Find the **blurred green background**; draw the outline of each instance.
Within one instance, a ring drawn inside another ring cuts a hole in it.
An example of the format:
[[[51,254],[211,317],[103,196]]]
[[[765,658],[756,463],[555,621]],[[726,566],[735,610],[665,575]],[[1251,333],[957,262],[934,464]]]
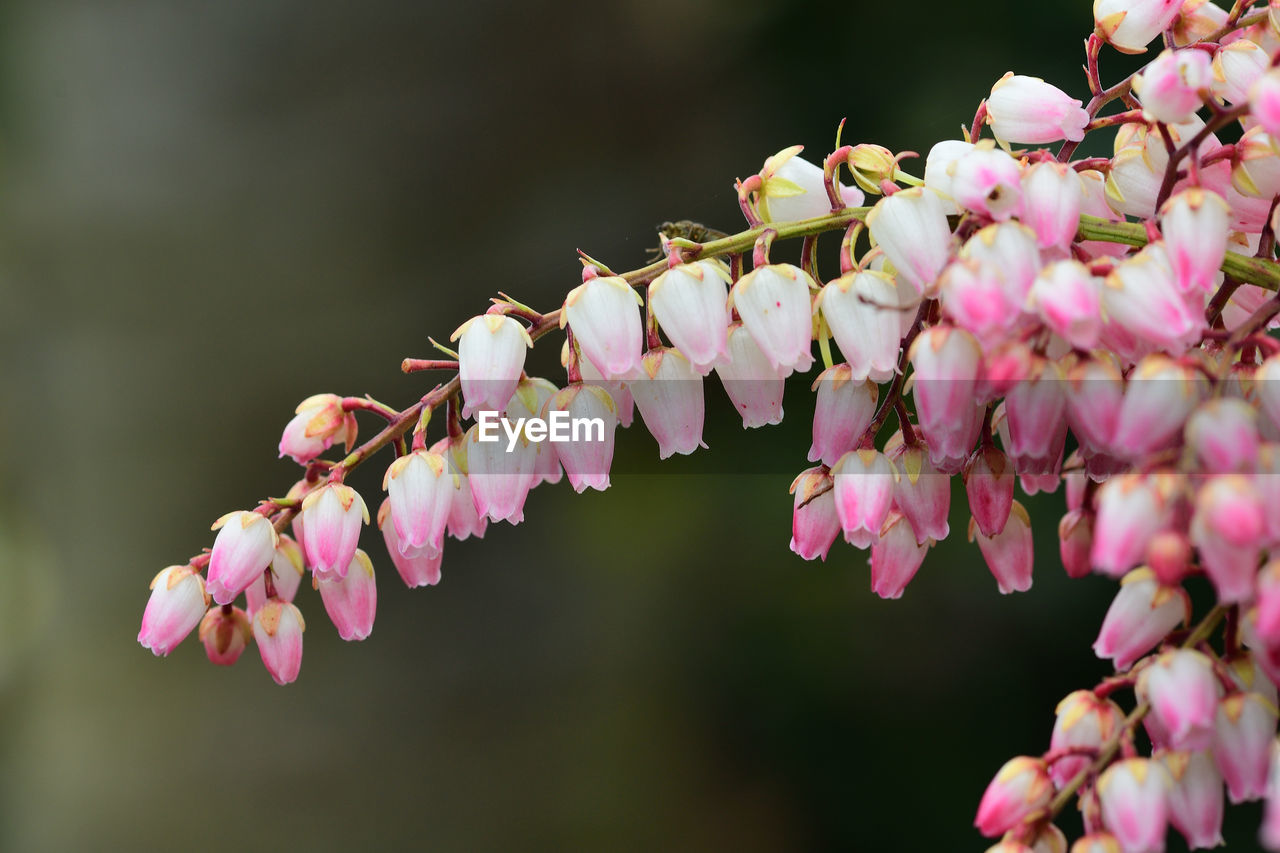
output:
[[[661,465],[641,426],[619,438],[625,469],[609,492],[574,496],[565,484],[536,491],[522,527],[493,526],[483,542],[450,543],[439,588],[405,591],[373,531],[364,540],[381,572],[378,627],[364,644],[339,642],[312,589],[298,595],[310,624],[301,679],[278,689],[251,650],[232,670],[210,667],[194,638],[162,662],[134,642],[152,574],[210,544],[213,519],[289,487],[296,468],[274,457],[280,431],[298,400],[324,390],[412,402],[429,380],[398,374],[402,356],[423,356],[498,289],[549,310],[577,280],[576,246],[622,269],[640,264],[661,220],[691,218],[732,231],[739,221],[731,184],[779,148],[799,142],[820,155],[846,115],[845,139],[920,151],[956,133],[1005,70],[1044,76],[1082,97],[1081,43],[1092,24],[1088,2],[882,3],[716,0],[528,4],[302,0],[29,0],[0,7],[0,405],[0,579],[0,849],[18,851],[428,848],[434,850],[982,850],[971,816],[987,780],[1008,756],[1045,749],[1057,699],[1106,673],[1089,648],[1115,585],[1097,578],[1068,583],[1055,558],[1061,494],[1032,502],[1040,561],[1032,592],[1003,598],[964,533],[964,509],[900,602],[871,596],[865,556],[839,543],[826,563],[806,564],[788,552],[791,476],[808,465],[805,404],[790,397],[788,428],[739,433],[721,389],[710,385],[713,474],[684,459]],[[1233,810],[1232,849],[1251,849],[1258,809]],[[381,464],[352,479],[375,508]],[[554,346],[539,361],[559,380]]]

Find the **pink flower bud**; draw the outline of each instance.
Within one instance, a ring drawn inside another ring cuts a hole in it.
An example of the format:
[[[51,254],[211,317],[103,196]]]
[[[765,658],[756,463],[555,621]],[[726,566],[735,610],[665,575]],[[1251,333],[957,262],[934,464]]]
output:
[[[813,362],[811,347],[813,326],[810,290],[818,285],[798,267],[788,264],[771,264],[756,269],[741,277],[731,290],[729,300],[740,316],[743,324],[775,370],[784,377],[794,370],[807,371]]]
[[[344,441],[348,450],[354,444],[357,428],[354,413],[344,412],[341,397],[331,394],[320,394],[308,398],[297,406],[295,417],[286,425],[279,446],[279,457],[290,456],[299,464],[306,464],[320,455],[336,441]]]
[[[314,575],[321,578],[343,577],[355,554],[358,543],[361,525],[369,522],[368,510],[362,498],[354,489],[339,483],[330,483],[307,495],[303,502],[301,514],[305,525],[306,534],[302,544]]]
[[[1033,848],[1017,840],[1007,838],[988,848],[984,853],[1038,853]]]
[[[1022,213],[1021,169],[1018,162],[1006,152],[997,148],[993,140],[983,140],[976,143],[973,149],[959,157],[951,168],[951,195],[956,202],[969,210],[985,215],[999,223]]]
[[[1089,574],[1091,569],[1090,554],[1092,546],[1094,522],[1092,516],[1080,509],[1074,509],[1064,515],[1059,524],[1059,545],[1061,561],[1068,576],[1072,578],[1080,578]]]
[[[229,666],[235,663],[242,654],[253,634],[253,630],[249,619],[244,610],[237,607],[223,606],[209,609],[200,623],[198,636],[204,647],[209,661],[215,665]]]
[[[1135,661],[1155,646],[1175,628],[1189,618],[1190,602],[1185,591],[1178,587],[1161,587],[1149,569],[1136,569],[1122,578],[1120,590],[1108,610],[1093,649],[1099,658],[1113,660],[1117,670],[1125,670]]]
[[[388,468],[384,477],[383,486],[389,493],[390,511],[400,545],[403,550],[427,548],[439,551],[443,546],[443,537],[454,492],[453,476],[443,455],[425,450],[417,450],[394,460]]]
[[[955,215],[959,213],[959,207],[952,200],[952,179],[953,167],[956,161],[975,147],[973,143],[960,140],[945,140],[935,144],[927,155],[924,176],[925,187],[933,190],[946,200],[944,206],[948,215]]]
[[[1042,263],[1035,232],[1022,223],[1011,221],[984,227],[966,241],[959,253],[959,258],[975,260],[998,270],[1003,282],[1005,300],[1015,314],[1025,303]]]
[[[302,657],[305,623],[301,613],[294,604],[270,598],[253,616],[253,633],[264,665],[277,685],[283,685],[293,682],[299,674]]]
[[[540,418],[547,403],[560,389],[547,379],[526,377],[521,379],[506,408],[508,420]],[[534,471],[533,487],[546,483],[554,484],[560,482],[563,472],[553,444],[545,442],[536,443],[537,450]],[[465,462],[465,452],[451,460],[456,468],[459,461]],[[613,399],[612,392],[603,383],[600,387]],[[629,390],[626,396],[630,407],[631,396]],[[454,513],[451,505],[451,518]],[[585,382],[592,385],[597,383]]]
[[[270,567],[276,596],[284,601],[293,601],[305,571],[305,564],[301,547],[293,539],[281,534]],[[245,591],[247,605],[246,609],[250,617],[267,600],[265,572],[260,573]]]
[[[970,333],[952,327],[935,326],[922,331],[913,342],[908,355],[914,370],[912,392],[918,417],[935,465],[946,474],[958,471],[969,455],[981,424],[979,411],[975,404],[975,388],[982,371],[982,353],[977,341]]]
[[[1256,467],[1261,443],[1257,427],[1258,411],[1238,398],[1219,398],[1206,401],[1188,419],[1185,429],[1186,444],[1194,451],[1199,462],[1208,473],[1220,474],[1252,471]]]
[[[440,581],[443,550],[433,551],[427,548],[412,549],[406,554],[401,550],[394,524],[390,522],[390,502],[384,499],[377,516],[377,523],[383,534],[387,550],[395,568],[408,588],[437,585]]]
[[[1151,716],[1167,736],[1165,742],[1175,750],[1196,750],[1208,748],[1211,743],[1216,709],[1221,691],[1210,659],[1199,651],[1188,649],[1175,649],[1161,654],[1141,672],[1137,685],[1137,696],[1151,705]]]
[[[480,410],[504,412],[523,371],[527,349],[533,346],[532,340],[524,326],[514,318],[500,314],[484,314],[470,319],[455,330],[449,340],[458,342],[459,364],[458,373],[464,400],[463,416],[468,417]]]
[[[210,557],[207,579],[208,591],[217,604],[229,604],[271,565],[279,538],[271,522],[261,513],[246,511],[236,511],[220,517],[210,529],[219,530]]]
[[[871,448],[845,453],[832,468],[836,508],[846,542],[860,548],[868,548],[878,535],[891,508],[897,473],[893,464],[884,454]]]
[[[894,464],[899,473],[894,499],[896,505],[910,523],[920,545],[930,540],[941,541],[949,535],[948,521],[951,491],[951,478],[937,470],[930,460],[926,447],[920,443],[909,446],[899,444],[891,450],[886,445],[886,454]],[[901,433],[894,436],[901,442]]]
[[[1229,796],[1233,804],[1260,799],[1266,795],[1270,761],[1270,747],[1276,736],[1277,712],[1262,696],[1256,693],[1236,693],[1224,698],[1218,705],[1213,742],[1213,753],[1216,764],[1226,782]]]
[[[1168,796],[1170,822],[1185,838],[1190,849],[1210,849],[1224,844],[1221,834],[1224,812],[1223,781],[1209,752],[1201,750],[1157,753],[1156,758],[1166,770],[1172,782]]]
[[[1029,167],[1022,175],[1022,221],[1034,231],[1040,247],[1066,249],[1072,242],[1078,229],[1084,194],[1082,181],[1077,172],[1067,164],[1048,161],[1043,161]]]
[[[727,302],[729,275],[723,264],[714,260],[678,265],[664,272],[649,286],[648,293],[651,307],[659,324],[673,343],[689,360],[699,375],[706,376],[718,361],[728,355],[727,334],[730,318]]]
[[[1160,583],[1167,586],[1178,585],[1191,571],[1191,545],[1183,530],[1167,529],[1157,533],[1149,540],[1146,555],[1146,563],[1152,570]]]
[[[1114,762],[1100,777],[1097,784],[1102,819],[1105,825],[1116,837],[1125,853],[1162,853],[1168,820],[1168,794],[1171,783],[1168,773],[1159,762],[1141,758],[1132,758]]]
[[[687,455],[707,446],[702,439],[705,415],[703,380],[680,351],[672,348],[659,348],[648,351],[643,360],[642,366],[645,377],[631,384],[634,400],[650,432],[658,442],[660,459],[665,459],[674,454]]]
[[[806,560],[825,559],[841,528],[840,521],[836,508],[834,486],[829,471],[824,465],[804,470],[792,483],[790,490],[794,496],[794,502],[791,550]]]
[[[1248,98],[1252,117],[1257,120],[1267,133],[1274,137],[1280,136],[1280,69],[1271,68],[1258,76],[1248,90]]]
[[[644,332],[641,318],[636,306],[644,304],[641,298],[622,276],[590,278],[567,295],[560,323],[561,328],[568,324],[582,353],[606,379],[627,379],[636,376],[641,361]]]
[[[1102,327],[1100,281],[1091,275],[1087,267],[1076,260],[1056,262],[1043,268],[1035,280],[1030,293],[1030,304],[1048,328],[1076,348],[1087,350],[1096,346]]]
[[[454,493],[449,502],[449,514],[446,526],[447,534],[461,541],[473,536],[482,538],[487,529],[488,519],[477,512],[469,476],[467,474],[467,443],[465,437],[450,438],[446,436],[431,447],[431,451],[445,457],[453,474]],[[545,465],[544,481],[557,482],[560,475],[559,461],[553,450],[548,450],[545,455],[555,466]],[[389,519],[390,504],[385,501],[379,511],[379,519],[383,516],[384,509]],[[544,463],[543,453],[538,456],[538,463]],[[394,533],[394,524],[390,527]],[[383,526],[379,520],[379,528]],[[393,553],[392,560],[397,556]]]
[[[1056,717],[1050,743],[1050,752],[1073,750],[1099,750],[1118,730],[1124,719],[1122,710],[1111,700],[1099,697],[1089,690],[1078,690],[1065,697],[1055,709]],[[1089,754],[1069,754],[1050,765],[1050,774],[1055,786],[1060,790],[1093,762]]]
[[[594,386],[581,384],[570,386],[556,394],[546,405],[543,416],[549,420],[554,412],[567,411],[570,424],[585,427],[582,434],[573,433],[570,441],[556,443],[555,449],[571,486],[579,493],[588,488],[604,491],[609,487],[609,472],[612,462],[617,419],[612,399],[606,392]]]
[[[625,428],[631,425],[634,414],[633,398],[627,382],[606,379],[589,359],[580,359],[579,368],[583,382],[604,389],[614,402],[618,413],[619,425]],[[570,362],[570,356],[567,339],[561,350],[561,364],[568,369]]]
[[[766,159],[764,166],[760,173],[763,182],[760,204],[761,214],[767,222],[792,221],[826,215],[832,210],[827,194],[823,168],[799,156],[803,146],[792,146]],[[863,204],[864,194],[856,188],[841,185],[842,202],[849,208]]]
[[[313,578],[313,582],[320,594],[326,610],[340,637],[346,641],[360,641],[366,639],[372,631],[376,610],[376,587],[374,571],[368,556],[358,549],[344,577],[325,580]]]
[[[986,101],[987,120],[996,139],[1004,142],[1042,144],[1060,140],[1081,141],[1089,117],[1080,100],[1073,99],[1060,89],[1039,78],[1013,74],[1008,71],[993,87]]]
[[[1260,544],[1266,532],[1264,510],[1260,499],[1249,478],[1242,475],[1218,475],[1210,478],[1198,491],[1190,531],[1191,542],[1196,546],[1204,569],[1214,585],[1220,603],[1246,602],[1252,598],[1261,550]]]
[[[1160,210],[1160,224],[1167,256],[1177,289],[1184,293],[1195,291],[1209,293],[1216,289],[1219,269],[1225,256],[1230,228],[1230,210],[1226,202],[1215,193],[1196,187],[1184,191],[1170,198]],[[1189,51],[1204,56],[1201,51]]]
[[[1151,244],[1135,255],[1119,263],[1106,278],[1102,291],[1103,304],[1110,317],[1124,329],[1138,338],[1159,347],[1180,351],[1199,338],[1205,328],[1203,308],[1194,309],[1178,290],[1166,250],[1159,244]]]
[[[1094,832],[1080,838],[1072,845],[1070,853],[1124,853],[1119,841],[1110,832]]]
[[[1253,84],[1270,66],[1270,58],[1267,51],[1256,43],[1247,39],[1241,39],[1224,46],[1215,52],[1211,63],[1214,81],[1213,87],[1216,94],[1224,100],[1233,105],[1247,102],[1249,91]]]
[[[538,455],[538,445],[532,442],[522,429],[512,440],[500,429],[489,435],[490,440],[482,441],[478,423],[467,431],[467,464],[469,481],[477,514],[493,521],[507,521],[516,525],[523,521],[523,506],[530,490],[533,486]]]
[[[1143,53],[1150,42],[1171,26],[1182,6],[1182,0],[1095,0],[1093,10],[1097,33],[1117,50],[1127,53]],[[1126,853],[1132,852],[1126,846]]]
[[[895,374],[901,340],[901,317],[915,309],[904,305],[893,277],[881,272],[861,271],[847,274],[825,285],[816,300],[815,307],[820,310],[836,342],[847,361],[855,381],[870,378],[873,382],[885,382]]]
[[[1141,360],[1129,376],[1111,444],[1115,454],[1135,458],[1172,446],[1180,436],[1185,421],[1207,395],[1207,384],[1202,374],[1188,366],[1174,362],[1160,355],[1152,355]]]
[[[966,466],[963,477],[971,514],[974,522],[984,536],[994,537],[1004,529],[1012,506],[1015,478],[1013,469],[1006,455],[995,446],[983,446],[975,452]]]
[[[1001,595],[1029,590],[1031,586],[1034,557],[1031,526],[1025,507],[1013,500],[1009,517],[1001,532],[991,537],[984,535],[977,527],[976,520],[971,519],[969,527],[970,542],[976,540],[988,567],[997,581],[999,591]]]
[[[1096,571],[1119,578],[1142,561],[1151,538],[1168,524],[1170,516],[1169,504],[1173,481],[1164,476],[1154,475],[1127,474],[1113,478],[1102,485],[1099,492],[1091,558]]]
[[[1165,49],[1133,79],[1132,88],[1143,107],[1144,119],[1172,124],[1188,122],[1202,105],[1202,93],[1207,94],[1212,82],[1211,60],[1208,54],[1198,49],[1178,50]]]
[[[1045,761],[1037,758],[1020,756],[1008,761],[999,771],[988,786],[980,803],[975,821],[976,828],[985,836],[994,837],[1020,826],[1039,815],[1051,802],[1054,790]]]
[[[1033,378],[1013,388],[1005,399],[1005,422],[1009,438],[1006,448],[1012,458],[1016,470],[1021,474],[1043,474],[1056,472],[1065,437],[1065,381],[1060,368],[1053,362],[1045,362],[1039,365]]]
[[[929,549],[928,538],[923,542],[918,542],[919,537],[906,517],[898,512],[890,512],[877,538],[872,542],[870,559],[872,592],[883,599],[898,599],[921,566]]]
[[[751,428],[780,423],[783,416],[782,403],[785,381],[766,357],[748,331],[740,324],[734,323],[728,331],[729,360],[720,362],[715,368],[734,407],[742,415],[744,428]]]
[[[1008,329],[1018,320],[1020,304],[1007,299],[1004,275],[997,266],[970,258],[957,260],[946,267],[938,281],[938,290],[946,316],[958,326],[974,334],[977,339],[989,344],[1002,338]]]
[[[878,397],[878,386],[868,381],[855,380],[848,364],[839,364],[825,370],[815,379],[811,389],[817,391],[813,427],[813,440],[808,455],[809,462],[821,461],[832,468],[846,452],[855,449],[874,416]]]
[[[977,387],[977,399],[982,406],[1005,396],[1020,383],[1028,379],[1037,361],[1037,355],[1022,341],[1007,339],[985,349],[983,357],[982,375]]]
[[[908,282],[918,295],[930,289],[949,259],[952,236],[946,215],[943,199],[935,192],[925,187],[914,187],[882,198],[868,215],[866,221],[872,238],[882,250],[901,278]]]
[[[208,604],[204,582],[199,574],[189,565],[167,567],[159,572],[151,582],[151,594],[145,609],[137,641],[158,656],[167,656],[200,623]]]
[[[1113,357],[1085,359],[1070,369],[1064,389],[1066,400],[1065,418],[1070,428],[1084,450],[1093,455],[1109,450],[1112,446],[1116,428],[1124,401],[1126,383]]]

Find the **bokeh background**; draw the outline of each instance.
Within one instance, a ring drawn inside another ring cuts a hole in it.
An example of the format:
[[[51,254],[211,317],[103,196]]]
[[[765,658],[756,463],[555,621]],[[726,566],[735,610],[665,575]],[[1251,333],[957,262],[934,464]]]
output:
[[[577,280],[576,246],[622,269],[640,265],[661,221],[686,217],[731,230],[739,221],[730,182],[790,143],[824,153],[842,116],[846,139],[920,151],[956,133],[997,77],[1014,68],[1086,95],[1079,64],[1091,17],[1085,0],[886,3],[719,0],[530,3],[295,0],[20,0],[0,6],[0,732],[0,849],[17,851],[290,849],[951,851],[984,849],[970,822],[983,786],[1007,756],[1044,749],[1058,698],[1106,673],[1088,649],[1115,586],[1098,578],[1068,583],[1055,558],[1060,495],[1031,501],[1040,562],[1032,592],[1002,598],[972,545],[958,501],[951,529],[900,602],[871,596],[865,555],[838,544],[827,563],[805,564],[788,551],[791,476],[806,466],[807,402],[793,388],[785,427],[743,433],[718,386],[710,385],[710,455],[657,465],[655,445],[639,426],[621,437],[613,489],[575,497],[565,484],[536,491],[522,527],[493,526],[483,542],[450,543],[439,588],[405,591],[372,531],[365,541],[381,571],[377,630],[360,645],[339,642],[313,590],[298,596],[310,623],[301,679],[278,689],[251,650],[232,670],[210,667],[194,638],[163,662],[134,643],[151,575],[210,543],[213,518],[289,487],[296,470],[274,450],[295,402],[315,392],[369,393],[402,405],[424,393],[426,378],[399,375],[402,356],[423,356],[498,289],[549,310]],[[1232,810],[1231,849],[1252,850],[1257,808]],[[375,506],[381,470],[360,470],[352,480]],[[554,346],[537,362],[558,380]]]

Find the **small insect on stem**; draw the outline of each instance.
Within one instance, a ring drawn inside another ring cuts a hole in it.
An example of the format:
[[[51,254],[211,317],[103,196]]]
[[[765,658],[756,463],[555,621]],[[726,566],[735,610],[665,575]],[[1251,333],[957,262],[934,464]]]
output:
[[[700,243],[724,238],[728,236],[725,232],[720,231],[690,220],[681,220],[677,221],[667,221],[658,226],[658,232],[668,239],[682,238]],[[652,261],[663,256],[663,248],[649,249],[649,256]]]

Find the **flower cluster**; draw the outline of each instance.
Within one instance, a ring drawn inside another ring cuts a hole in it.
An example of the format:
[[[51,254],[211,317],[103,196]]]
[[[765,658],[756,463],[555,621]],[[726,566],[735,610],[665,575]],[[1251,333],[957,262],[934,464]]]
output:
[[[438,584],[446,538],[483,537],[490,522],[520,523],[531,490],[566,479],[576,491],[608,488],[615,435],[639,414],[663,458],[703,448],[705,382],[714,374],[748,429],[781,422],[786,377],[813,372],[812,466],[794,478],[791,549],[804,560],[825,559],[838,539],[869,552],[871,590],[883,599],[901,597],[934,545],[950,535],[952,477],[961,476],[969,513],[968,530],[1003,595],[1033,586],[1032,523],[1014,493],[1065,492],[1066,512],[1058,526],[1061,562],[1072,578],[1097,572],[1119,582],[1093,648],[1117,673],[1062,700],[1046,753],[1009,760],[983,795],[974,824],[1003,851],[1067,851],[1068,841],[1052,821],[1075,798],[1087,832],[1071,851],[1162,852],[1170,823],[1194,849],[1218,845],[1225,803],[1269,798],[1262,843],[1280,851],[1280,746],[1275,745],[1280,657],[1280,345],[1268,332],[1280,314],[1275,239],[1280,182],[1280,14],[1237,1],[1229,11],[1202,0],[1096,0],[1086,55],[1088,104],[1037,78],[1009,73],[995,83],[963,138],[934,144],[918,178],[902,167],[914,155],[869,144],[839,145],[818,163],[787,147],[735,187],[747,230],[699,242],[704,233],[663,234],[663,259],[622,275],[584,254],[582,281],[556,310],[543,314],[504,295],[455,331],[443,359],[406,359],[402,369],[453,374],[404,411],[369,399],[323,394],[305,400],[284,430],[279,451],[304,467],[289,495],[220,518],[212,549],[155,577],[138,641],[163,656],[197,628],[211,662],[233,664],[252,639],[270,675],[283,685],[299,675],[304,621],[292,599],[308,570],[332,624],[346,641],[369,637],[376,609],[375,573],[358,540],[371,512],[344,477],[383,448],[394,447],[376,520],[396,571],[409,587]],[[564,384],[526,374],[527,349],[563,329]],[[1098,67],[1105,48],[1143,54],[1155,38],[1164,45],[1137,73],[1105,88]],[[820,274],[818,236],[842,233],[836,276]],[[1078,143],[1093,132],[1113,137],[1112,157],[1073,158]],[[598,427],[564,441],[546,440],[558,416]],[[770,260],[775,241],[804,238],[799,265]],[[357,447],[356,412],[381,416],[386,426]],[[1214,607],[1195,619],[1186,584],[1211,587]],[[432,412],[445,409],[443,435],[427,439]],[[501,418],[506,435],[487,435],[488,416]],[[1127,713],[1112,697],[1127,689],[1135,698]],[[337,442],[347,449],[339,460],[321,458]]]

